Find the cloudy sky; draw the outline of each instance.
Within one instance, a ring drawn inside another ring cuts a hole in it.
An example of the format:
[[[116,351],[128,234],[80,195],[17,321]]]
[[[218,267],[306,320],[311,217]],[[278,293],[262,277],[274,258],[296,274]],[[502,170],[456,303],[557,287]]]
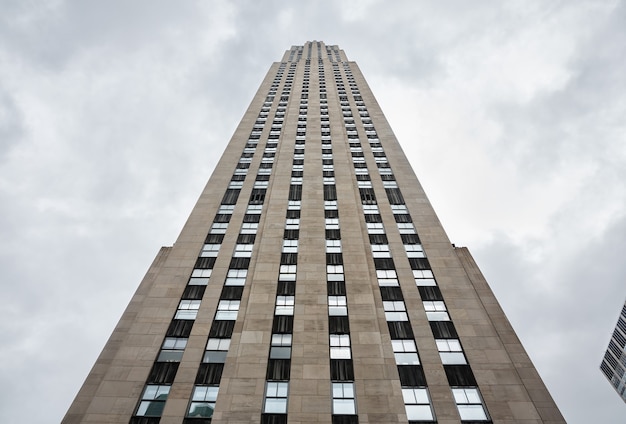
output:
[[[361,68],[412,163],[452,241],[471,250],[569,424],[622,422],[626,408],[598,369],[626,294],[626,5],[624,1],[523,0],[514,1],[438,1],[186,1],[0,1],[0,329],[0,423],[59,423],[160,246],[172,244],[269,66],[292,45],[315,39],[339,45]]]

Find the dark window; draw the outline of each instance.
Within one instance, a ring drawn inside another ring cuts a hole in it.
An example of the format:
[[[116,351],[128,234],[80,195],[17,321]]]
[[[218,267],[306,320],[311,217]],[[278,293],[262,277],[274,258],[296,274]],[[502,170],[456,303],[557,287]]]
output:
[[[147,384],[169,384],[173,383],[179,364],[179,362],[155,362],[152,368],[148,377]]]
[[[238,169],[246,169],[250,167],[250,163],[238,163],[236,167]]]
[[[326,253],[326,261],[327,265],[342,265],[343,263],[342,253]]]
[[[380,223],[382,222],[382,218],[380,214],[365,214],[365,221],[368,223]]]
[[[297,253],[282,253],[281,256],[280,264],[283,265],[293,265],[297,264],[297,257],[298,257]]]
[[[327,283],[327,287],[328,295],[334,296],[345,296],[346,294],[345,282],[343,281],[330,281],[328,282]]]
[[[336,229],[326,229],[325,232],[325,236],[326,240],[340,240],[341,238],[340,230]]]
[[[266,189],[253,189],[250,196],[249,203],[250,204],[256,205],[263,204],[264,202],[265,197],[266,193]]]
[[[410,215],[408,214],[394,214],[395,221],[398,223],[408,223],[412,222],[412,219]]]
[[[272,332],[278,334],[289,334],[293,333],[293,316],[274,316],[273,326],[272,328]]]
[[[360,195],[362,204],[376,204],[376,198],[374,190],[371,188],[359,188]]]
[[[403,244],[420,244],[420,241],[418,235],[413,233],[414,234],[401,234],[401,239],[402,237]]]
[[[227,189],[225,193],[221,202],[221,204],[226,205],[232,205],[236,204],[240,191],[239,189]]]
[[[195,384],[212,385],[219,384],[222,374],[224,365],[223,363],[202,363],[199,367],[195,382]]]
[[[287,210],[286,214],[286,218],[289,219],[296,219],[300,218],[300,210]]]
[[[299,237],[299,230],[284,230],[284,234],[283,238],[289,240],[297,240]]]
[[[206,287],[207,286],[192,285],[188,285],[187,287],[186,285],[184,292],[182,296],[182,299],[191,300],[201,300],[205,291]]]
[[[216,259],[215,257],[198,257],[196,261],[194,268],[205,269],[212,269],[215,263]]]
[[[393,181],[395,180],[395,176],[393,175],[392,175],[385,174],[381,175],[381,180],[384,181]],[[370,144],[372,147],[376,147],[374,146],[373,146]]]
[[[192,320],[176,320],[176,319],[171,322],[166,334],[166,336],[171,337],[189,337],[194,321]]]
[[[337,218],[339,217],[338,212],[337,210],[325,210],[325,218]]]
[[[239,234],[237,240],[237,244],[254,244],[256,235],[254,234]]]
[[[323,177],[333,177],[335,176],[334,171],[323,171]]]
[[[295,283],[290,281],[278,281],[277,288],[277,295],[295,295]]]
[[[223,240],[224,236],[224,234],[208,234],[207,239],[206,237],[205,243],[210,244],[221,244]]]
[[[387,197],[388,197],[390,204],[395,205],[403,204],[405,203],[402,195],[399,188],[386,188]]]
[[[270,175],[264,174],[260,174],[256,176],[255,180],[258,181],[269,181]]]
[[[398,365],[398,371],[399,375],[401,384],[403,387],[407,387],[426,386],[426,380],[423,371],[422,367],[419,365]]]
[[[381,295],[382,296],[382,300],[387,301],[398,301],[403,300],[403,296],[400,287],[380,287]]]
[[[209,333],[209,337],[216,338],[231,338],[234,327],[235,321],[233,320],[221,321],[223,320],[217,320],[213,322]]]
[[[346,316],[329,316],[329,334],[348,334],[350,331],[348,317]]]
[[[302,196],[302,185],[290,185],[289,194],[289,200],[301,200]]]
[[[331,159],[323,159],[322,161],[323,165],[333,165],[333,160]]]
[[[219,223],[228,223],[230,220],[232,215],[230,214],[216,214],[215,219],[214,217],[214,222]]]
[[[262,414],[261,419],[261,424],[287,424],[288,422],[287,418],[287,414]]]
[[[371,177],[368,174],[364,175],[358,174],[357,176],[356,174],[357,181],[371,181]]]
[[[303,177],[303,171],[292,171],[291,176],[294,177]]]
[[[266,379],[274,381],[281,380],[289,380],[290,376],[290,359],[269,359],[267,368],[267,372]]]
[[[450,321],[430,321],[431,330],[435,339],[439,339],[458,338],[458,335],[455,329],[454,324]]]
[[[444,365],[445,372],[450,386],[476,386],[477,384],[471,369],[469,365]]]
[[[409,262],[411,266],[411,269],[416,270],[430,270],[431,268],[429,262],[427,258],[409,258]]]
[[[273,163],[261,163],[259,166],[260,169],[270,169],[273,167]],[[278,135],[271,135],[267,138],[278,138]]]
[[[387,322],[390,335],[392,339],[412,339],[414,338],[412,329],[408,321],[389,321]]]
[[[324,193],[324,200],[326,201],[337,200],[337,194],[335,185],[324,185],[323,189]]]
[[[244,287],[240,286],[223,286],[222,291],[220,297],[221,300],[241,300]],[[204,285],[199,287],[205,287]]]
[[[233,175],[231,179],[231,181],[244,181],[246,177],[246,175]]]
[[[352,360],[346,359],[330,359],[331,379],[333,381],[354,381],[354,376]]]
[[[388,240],[386,234],[369,234],[370,245],[371,244],[388,244]]]
[[[395,265],[393,259],[391,258],[374,258],[374,262],[376,270],[388,270],[395,269]]]
[[[159,424],[160,422],[161,417],[143,417],[135,416],[130,418],[129,424]]]
[[[332,415],[332,424],[358,424],[358,415]]]
[[[243,220],[244,223],[259,223],[260,221],[260,214],[245,214]]]
[[[419,286],[418,289],[422,300],[425,301],[430,300],[439,301],[443,299],[440,289],[436,286]]]
[[[232,269],[248,269],[250,261],[250,258],[242,257],[232,257],[230,263],[229,268]]]

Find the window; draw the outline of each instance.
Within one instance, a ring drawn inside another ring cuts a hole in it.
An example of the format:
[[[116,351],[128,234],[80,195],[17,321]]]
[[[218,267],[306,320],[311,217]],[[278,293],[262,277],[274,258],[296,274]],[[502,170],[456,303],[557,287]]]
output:
[[[290,359],[291,355],[292,335],[290,334],[273,334],[271,341],[270,355],[270,359]]]
[[[157,359],[158,362],[180,362],[181,359],[188,340],[187,338],[182,338],[166,337],[161,348],[161,350]]]
[[[301,206],[301,201],[297,200],[290,200],[288,203],[288,210],[300,210]]]
[[[443,301],[423,301],[424,308],[426,312],[427,317],[429,321],[448,321],[449,318],[445,304]]]
[[[235,248],[235,253],[234,251],[233,257],[251,257],[251,255],[253,248],[253,244],[237,244]]]
[[[397,286],[399,285],[397,277],[397,274],[395,270],[376,270],[377,277],[379,286]]]
[[[203,359],[203,363],[224,363],[226,358],[227,353],[229,348],[231,339],[229,338],[209,338],[207,344],[205,353]]]
[[[356,415],[356,409],[354,387],[354,383],[332,383],[332,392],[333,408],[332,413],[335,415]]]
[[[417,286],[437,286],[435,281],[434,276],[431,270],[413,270],[413,274]]]
[[[211,227],[210,232],[216,234],[223,234],[227,231],[228,223],[213,223]]]
[[[240,304],[240,300],[220,300],[217,311],[215,316],[215,320],[236,320]]]
[[[465,357],[463,353],[461,345],[458,339],[437,339],[436,342],[439,353],[443,364],[448,365],[467,364]]]
[[[389,250],[389,246],[385,244],[372,244],[371,246],[372,254],[374,258],[387,258],[391,257],[390,251]]]
[[[369,234],[380,234],[384,233],[384,228],[382,223],[367,223],[367,230]]]
[[[325,201],[324,204],[325,210],[337,210],[337,201],[335,200],[328,200],[330,201]]]
[[[383,301],[385,316],[387,321],[408,321],[408,318],[405,305],[403,301]]]
[[[294,300],[295,300],[294,296],[277,296],[276,300],[275,315],[294,315]]]
[[[234,205],[220,205],[220,206],[217,213],[220,214],[232,214],[234,209]],[[245,171],[247,170],[243,170],[241,171]]]
[[[196,318],[198,310],[200,306],[201,300],[181,300],[179,304],[178,309],[175,315],[175,319],[192,320]]]
[[[208,285],[208,282],[211,275],[212,271],[211,269],[194,269],[188,284],[191,285]]]
[[[285,414],[287,411],[288,382],[276,382],[268,381],[266,384],[266,389],[264,409],[264,413],[272,413]]]
[[[327,230],[330,229],[339,229],[339,222],[338,218],[326,218],[325,221],[325,227]]]
[[[193,391],[192,400],[190,404],[188,415],[189,417],[208,418],[212,417],[219,388],[218,386],[195,386]]]
[[[326,253],[341,253],[342,250],[341,245],[341,240],[326,240]]]
[[[419,365],[419,358],[417,353],[417,349],[414,340],[406,339],[394,339],[391,340],[395,358],[397,365]]]
[[[245,281],[247,276],[247,269],[229,269],[227,275],[225,282],[225,286],[241,286],[245,285]]]
[[[263,206],[262,204],[250,204],[247,206],[246,213],[247,215],[252,214],[261,214]]]
[[[426,388],[403,388],[402,392],[406,410],[408,421],[433,421],[434,419],[433,412],[430,404],[428,392]]]
[[[240,232],[243,234],[255,234],[257,231],[258,227],[258,223],[248,223],[244,222],[242,224]]]
[[[282,252],[285,253],[297,253],[298,251],[298,240],[283,240],[283,245]]]
[[[285,225],[285,229],[290,230],[300,229],[299,228],[299,224],[300,220],[298,219],[286,219]]]
[[[221,245],[219,244],[205,244],[202,249],[201,254],[200,252],[200,257],[216,257],[218,254]]]
[[[330,334],[330,359],[351,359],[350,342],[350,338],[348,334]]]
[[[411,223],[397,223],[398,228],[400,233],[403,234],[412,234],[416,232],[415,229],[414,225]]]
[[[421,244],[405,244],[404,246],[406,251],[409,258],[422,258],[426,257]]]
[[[483,405],[479,392],[477,388],[453,388],[452,390],[461,420],[487,421],[488,419],[487,414]]]
[[[345,296],[328,296],[329,316],[347,316],[347,302]]]
[[[157,417],[161,416],[166,401],[170,390],[170,385],[146,385],[137,411],[135,415],[138,416],[148,416]]]
[[[279,277],[279,281],[295,281],[296,279],[296,274],[297,266],[295,265],[282,265],[280,266]]]
[[[330,281],[344,281],[343,269],[343,265],[327,265],[327,280]]]

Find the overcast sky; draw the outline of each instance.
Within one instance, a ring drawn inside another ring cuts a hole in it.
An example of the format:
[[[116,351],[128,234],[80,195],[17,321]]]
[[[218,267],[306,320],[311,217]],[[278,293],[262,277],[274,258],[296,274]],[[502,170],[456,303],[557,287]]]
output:
[[[160,246],[173,244],[220,155],[268,69],[291,46],[313,39],[339,45],[364,73],[454,244],[469,247],[569,424],[624,422],[626,407],[598,369],[626,295],[626,5],[624,1],[471,1],[351,1],[46,1],[0,0],[0,335],[0,423],[59,423]]]

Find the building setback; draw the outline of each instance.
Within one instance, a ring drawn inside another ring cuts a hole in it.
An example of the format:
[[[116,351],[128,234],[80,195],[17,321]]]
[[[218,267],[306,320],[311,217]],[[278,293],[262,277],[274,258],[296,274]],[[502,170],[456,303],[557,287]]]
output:
[[[618,319],[616,327],[613,333],[606,352],[600,366],[602,372],[625,403],[626,401],[626,377],[625,373],[626,363],[626,301]]]
[[[462,423],[561,423],[565,422],[468,250],[452,246],[359,68],[337,47],[314,41],[290,48],[269,70],[173,247],[162,247],[62,422],[202,424],[207,423]]]

